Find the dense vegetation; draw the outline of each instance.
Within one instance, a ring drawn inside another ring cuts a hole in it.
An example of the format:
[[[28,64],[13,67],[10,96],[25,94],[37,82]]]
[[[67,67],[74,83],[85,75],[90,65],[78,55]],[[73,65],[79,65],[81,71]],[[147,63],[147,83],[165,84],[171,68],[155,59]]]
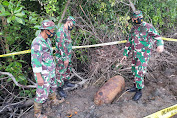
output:
[[[39,32],[37,28],[44,19],[48,19],[53,20],[58,26],[62,25],[58,22],[62,17],[63,12],[66,6],[67,2],[69,3],[64,18],[66,18],[69,14],[76,18],[77,22],[76,28],[72,32],[73,45],[77,46],[80,45],[86,45],[120,40],[124,40],[126,37],[131,26],[131,22],[128,21],[132,12],[131,8],[128,0],[67,0],[38,0],[34,1],[30,0],[4,0],[0,2],[0,54],[4,54],[26,50],[30,49],[31,43],[36,36]],[[152,23],[160,33],[164,37],[170,37],[177,32],[177,12],[177,0],[132,0],[132,1],[137,9],[143,11],[145,21]],[[7,72],[11,73],[20,84],[26,85],[30,84],[34,81],[32,76],[32,72],[30,58],[30,54],[25,54],[21,55],[0,58],[0,72]],[[14,94],[18,93],[18,97],[33,97],[35,92],[35,89],[24,89],[20,87],[15,86],[11,78],[4,75],[0,75],[1,85],[1,90],[5,89],[10,90],[18,89],[16,93],[12,92]],[[85,71],[81,67],[87,70],[87,66],[89,63],[89,49],[76,49],[74,51],[73,64],[77,71]],[[5,96],[7,91],[0,91],[1,96],[0,99],[0,103],[2,106]],[[53,46],[55,44],[53,39]]]

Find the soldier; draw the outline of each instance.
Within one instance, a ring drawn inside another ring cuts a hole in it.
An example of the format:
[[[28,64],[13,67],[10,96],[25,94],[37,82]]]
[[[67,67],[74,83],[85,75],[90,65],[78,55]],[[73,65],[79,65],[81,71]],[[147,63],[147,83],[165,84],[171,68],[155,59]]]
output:
[[[53,51],[50,39],[48,38],[52,38],[55,34],[54,29],[55,29],[55,25],[54,22],[48,20],[44,20],[39,28],[41,31],[39,35],[33,40],[31,47],[31,61],[32,67],[34,74],[35,79],[37,83],[36,98],[35,96],[34,105],[34,116],[38,118],[40,117],[45,118],[48,116],[41,114],[42,108],[42,103],[43,103],[49,98],[51,99],[52,103],[52,104],[57,105],[63,101],[64,100],[58,100],[55,93],[57,86],[56,82],[55,69],[55,64],[53,56]]]
[[[75,23],[75,19],[71,16],[70,16],[66,18],[68,19],[63,20],[63,24],[64,23],[58,30],[56,34],[56,64],[56,75],[58,83],[58,92],[61,97],[65,97],[68,95],[64,92],[63,88],[66,87],[73,87],[76,85],[73,83],[71,83],[67,80],[70,80],[71,64],[72,42],[70,34],[70,32],[73,28],[73,26]]]
[[[144,75],[146,72],[147,67],[153,45],[155,42],[157,45],[157,52],[162,52],[164,49],[164,43],[160,36],[154,27],[150,24],[144,21],[143,20],[143,15],[141,11],[137,11],[133,13],[132,21],[135,25],[133,26],[129,35],[129,39],[127,41],[123,54],[124,55],[121,61],[126,60],[129,55],[129,54],[132,49],[132,70],[134,77],[134,87],[127,89],[127,91],[132,92],[136,92],[132,99],[135,101],[139,100],[141,98],[142,94],[142,88],[144,88]]]

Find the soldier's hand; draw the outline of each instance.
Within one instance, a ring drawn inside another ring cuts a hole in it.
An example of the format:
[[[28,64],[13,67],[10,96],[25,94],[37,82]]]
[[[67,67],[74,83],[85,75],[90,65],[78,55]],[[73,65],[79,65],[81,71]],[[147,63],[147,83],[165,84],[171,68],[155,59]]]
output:
[[[122,60],[127,60],[127,56],[123,56],[123,57],[120,62],[121,63],[124,61]]]
[[[64,61],[64,64],[65,68],[68,66],[69,62],[69,60],[65,60],[67,61]]]
[[[44,85],[44,81],[40,73],[36,73],[37,79],[37,84],[40,86]]]
[[[164,46],[162,45],[160,46],[158,46],[156,50],[159,54],[160,53],[164,51]]]

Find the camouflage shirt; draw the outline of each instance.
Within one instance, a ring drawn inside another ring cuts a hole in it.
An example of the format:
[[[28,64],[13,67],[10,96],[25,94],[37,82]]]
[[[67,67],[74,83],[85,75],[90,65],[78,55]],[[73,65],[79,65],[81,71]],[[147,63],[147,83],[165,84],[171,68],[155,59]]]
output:
[[[72,42],[71,38],[70,33],[67,29],[66,30],[63,24],[59,29],[56,34],[56,57],[59,58],[64,61],[69,60],[69,62],[71,62],[72,46]]]
[[[35,73],[43,73],[41,74],[55,72],[55,64],[53,56],[53,51],[50,39],[48,38],[45,40],[41,35],[40,33],[33,41],[31,47],[31,62],[34,74]],[[54,74],[53,76],[55,76]]]
[[[123,55],[126,56],[128,56],[131,50],[132,50],[134,57],[135,55],[138,59],[138,55],[142,55],[142,52],[144,56],[144,53],[147,54],[149,53],[150,54],[152,47],[154,43],[157,43],[157,46],[164,45],[164,43],[160,36],[156,30],[151,24],[144,22],[139,26],[135,25],[136,26],[133,26],[129,35],[129,39],[127,41],[124,51]]]

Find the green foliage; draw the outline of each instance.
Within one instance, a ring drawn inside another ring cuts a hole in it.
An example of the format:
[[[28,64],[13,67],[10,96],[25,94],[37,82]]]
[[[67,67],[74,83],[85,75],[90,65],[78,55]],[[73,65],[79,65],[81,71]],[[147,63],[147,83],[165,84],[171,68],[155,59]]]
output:
[[[152,23],[158,30],[159,28],[159,32],[163,33],[165,35],[172,31],[170,30],[173,29],[174,29],[177,24],[177,8],[177,4],[176,0],[151,0],[150,2],[148,1],[143,1],[137,0],[136,3],[136,5],[137,9],[142,10],[144,14],[145,18],[145,20],[149,21],[151,17]]]
[[[7,23],[16,22],[20,23],[24,25],[25,23],[24,19],[23,19],[25,15],[25,12],[21,9],[23,9],[23,6],[20,5],[20,1],[15,4],[14,3],[10,1],[11,2],[5,1],[3,1],[1,5],[0,3],[0,9],[1,11],[0,16],[4,16],[7,17]]]
[[[87,53],[87,49],[76,49],[75,51],[77,59],[82,63],[85,63],[86,62],[87,64],[88,60],[88,56],[86,55]]]
[[[56,6],[55,5],[57,2],[57,0],[51,0],[49,1],[48,2],[48,3],[45,7],[46,11],[50,16],[54,16],[54,13],[52,13],[56,11]]]
[[[29,89],[31,90],[26,90],[20,91],[20,96],[24,97],[28,97],[31,98],[35,95],[36,89]]]
[[[35,38],[35,33],[37,34],[40,32],[36,30],[44,19],[48,19],[53,20],[56,24],[60,19],[66,4],[68,0],[40,0],[41,4],[37,1],[27,0],[24,1],[20,0],[5,0],[0,3],[0,25],[1,29],[0,34],[0,44],[1,42],[0,51],[2,53],[16,52],[24,50],[30,49],[32,40]],[[104,42],[109,39],[114,40],[118,40],[116,36],[115,39],[112,34],[115,34],[117,30],[119,32],[116,34],[122,38],[126,37],[131,27],[131,25],[126,26],[130,17],[131,13],[130,7],[125,4],[129,4],[127,0],[79,0],[70,2],[64,18],[70,15],[74,16],[76,18],[78,24],[80,25],[84,24],[80,18],[81,16],[89,26],[83,25],[85,30],[81,30],[80,28],[75,28],[71,33],[71,37],[73,41],[73,46],[79,45],[83,45],[94,44],[99,43],[101,39],[105,38]],[[176,0],[134,0],[137,9],[143,11],[145,21],[150,22],[152,21],[153,24],[158,30],[162,35],[166,35],[174,30],[174,32],[177,24],[177,8],[177,4]],[[31,70],[30,53],[25,55],[20,55],[11,57],[6,59],[2,59],[0,63],[0,70],[5,71],[12,73],[18,82],[25,85],[28,83],[26,79],[28,74]],[[74,50],[77,58],[80,62],[88,62],[89,58],[88,49],[78,49]],[[27,96],[31,97],[35,91],[29,90],[24,91],[20,91],[22,96]],[[81,5],[85,13],[85,15],[79,6]],[[11,78],[6,81],[11,82]],[[7,22],[2,22],[5,20]],[[110,34],[112,35],[105,35]]]
[[[0,70],[2,70],[8,72],[9,72],[15,77],[16,81],[24,85],[27,85],[27,81],[26,77],[27,79],[26,73],[27,75],[26,71],[21,71],[23,70],[22,63],[27,63],[22,61],[23,60],[16,60],[18,61],[13,61],[9,63],[3,63],[5,64],[1,65]],[[6,82],[9,82],[13,80],[10,78],[6,80],[8,81]]]
[[[10,45],[10,50],[13,51],[16,49],[16,51],[24,50],[24,47],[25,47],[25,49],[29,49],[30,47],[31,42],[34,37],[35,29],[32,27],[36,24],[38,24],[44,19],[42,18],[37,18],[40,16],[33,12],[32,12],[25,10],[24,6],[21,5],[21,1],[3,1],[1,5],[0,3],[0,8],[2,12],[0,13],[0,17],[1,16],[5,17],[7,24],[3,24],[4,29],[1,33],[5,36],[4,39],[6,43],[6,44]],[[25,44],[25,43],[29,46],[18,46],[18,44],[21,45],[21,43]],[[14,44],[14,48],[13,46]]]
[[[4,1],[0,4],[0,8],[1,12],[0,13],[1,31],[2,39],[0,40],[4,42],[0,44],[4,44],[6,45],[2,45],[1,49],[6,50],[6,53],[12,52],[16,52],[28,49],[30,49],[31,43],[32,41],[35,37],[35,31],[36,31],[34,27],[35,25],[39,25],[40,23],[43,19],[43,17],[39,17],[39,15],[34,12],[28,11],[22,4],[21,6],[21,1],[16,1],[10,0],[12,1]],[[0,69],[1,71],[5,71],[10,73],[15,77],[16,81],[20,83],[20,84],[27,85],[28,83],[27,79],[28,77],[28,72],[30,72],[32,68],[27,66],[30,64],[30,55],[26,58],[22,55],[18,55],[20,56],[14,56],[6,58],[5,58],[1,61],[2,65],[1,64]],[[10,79],[7,79],[7,82],[12,82],[12,78],[8,78]]]

